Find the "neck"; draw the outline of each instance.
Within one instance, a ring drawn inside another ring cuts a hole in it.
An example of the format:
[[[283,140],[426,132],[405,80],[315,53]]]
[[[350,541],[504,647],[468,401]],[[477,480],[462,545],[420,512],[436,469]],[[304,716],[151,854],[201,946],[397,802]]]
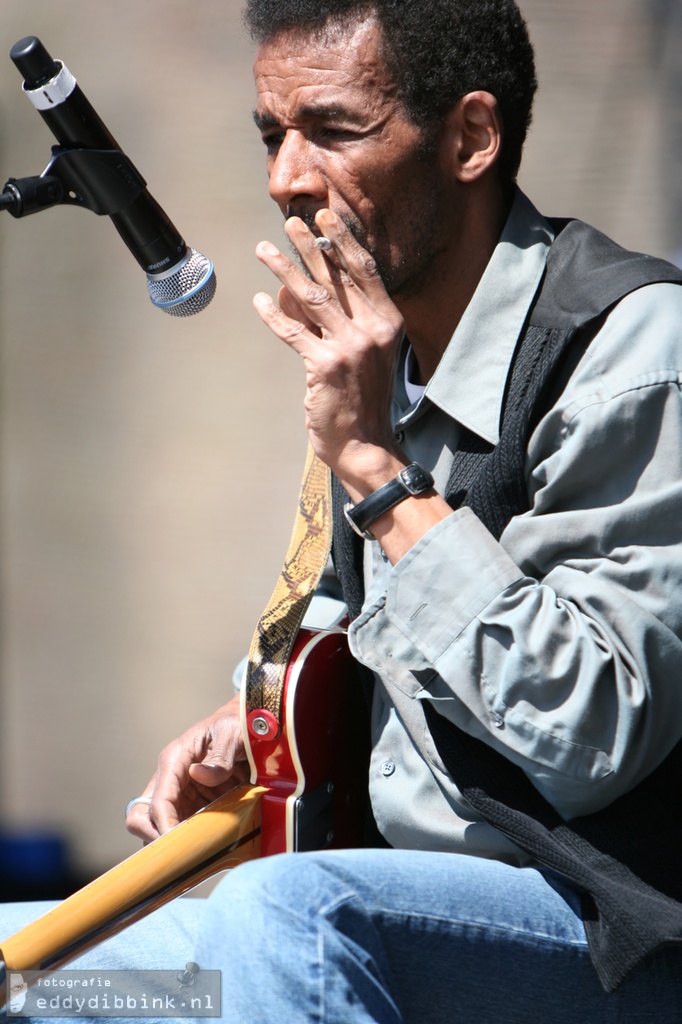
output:
[[[471,198],[447,245],[437,253],[426,280],[413,293],[395,296],[394,300],[403,317],[419,371],[419,382],[424,385],[431,379],[452,336],[481,279],[499,239],[509,211],[509,203],[505,202],[499,190],[481,190]]]

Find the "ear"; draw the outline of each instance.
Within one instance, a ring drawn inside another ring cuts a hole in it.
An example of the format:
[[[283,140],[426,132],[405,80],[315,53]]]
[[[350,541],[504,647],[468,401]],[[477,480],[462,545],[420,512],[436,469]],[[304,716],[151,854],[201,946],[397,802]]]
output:
[[[471,183],[482,177],[498,160],[502,145],[502,120],[497,100],[492,94],[485,91],[474,91],[463,96],[451,110],[448,117],[452,147],[450,153],[453,161],[452,168],[455,178],[464,183]]]

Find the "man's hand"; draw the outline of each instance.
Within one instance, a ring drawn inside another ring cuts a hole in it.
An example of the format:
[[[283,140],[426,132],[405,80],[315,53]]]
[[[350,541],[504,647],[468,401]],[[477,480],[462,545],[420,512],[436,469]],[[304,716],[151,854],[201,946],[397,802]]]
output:
[[[142,795],[151,798],[151,805],[138,803],[133,806],[126,820],[128,830],[146,842],[153,840],[212,801],[249,778],[249,769],[245,753],[240,721],[239,696],[237,695],[212,715],[191,728],[165,748],[159,756],[157,770]]]
[[[332,243],[334,249],[326,254],[316,246],[316,237],[298,216],[287,219],[285,230],[308,268],[311,278],[267,241],[258,246],[257,255],[282,283],[277,304],[261,292],[253,300],[258,313],[273,332],[303,358],[306,368],[307,390],[305,399],[306,421],[311,442],[319,457],[335,471],[355,500],[391,478],[407,461],[394,440],[390,418],[390,409],[396,360],[405,331],[401,314],[388,296],[371,256],[362,248],[341,219],[327,208],[317,213],[316,226]]]

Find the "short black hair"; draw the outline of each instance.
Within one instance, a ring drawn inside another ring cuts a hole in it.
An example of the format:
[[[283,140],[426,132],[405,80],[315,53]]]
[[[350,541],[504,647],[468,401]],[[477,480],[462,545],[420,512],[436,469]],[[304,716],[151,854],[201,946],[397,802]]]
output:
[[[431,129],[462,96],[477,89],[493,93],[500,107],[504,131],[499,170],[503,183],[513,182],[518,172],[523,145],[531,120],[532,106],[536,87],[534,53],[525,22],[515,0],[246,0],[245,21],[253,40],[263,44],[282,32],[295,31],[313,35],[330,26],[352,24],[374,14],[382,30],[382,52],[388,69],[398,87],[405,109],[416,124]]]

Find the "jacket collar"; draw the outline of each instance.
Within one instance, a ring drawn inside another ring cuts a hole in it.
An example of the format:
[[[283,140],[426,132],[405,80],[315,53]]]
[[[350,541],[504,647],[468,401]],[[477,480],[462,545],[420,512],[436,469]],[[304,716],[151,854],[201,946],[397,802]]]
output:
[[[458,325],[435,373],[427,385],[423,397],[404,418],[408,420],[427,399],[461,424],[493,444],[498,443],[501,411],[509,369],[516,345],[541,279],[553,233],[550,225],[518,188],[509,216],[499,241],[474,294]],[[404,388],[399,385],[399,394],[404,395]],[[401,375],[405,363],[401,360]]]

